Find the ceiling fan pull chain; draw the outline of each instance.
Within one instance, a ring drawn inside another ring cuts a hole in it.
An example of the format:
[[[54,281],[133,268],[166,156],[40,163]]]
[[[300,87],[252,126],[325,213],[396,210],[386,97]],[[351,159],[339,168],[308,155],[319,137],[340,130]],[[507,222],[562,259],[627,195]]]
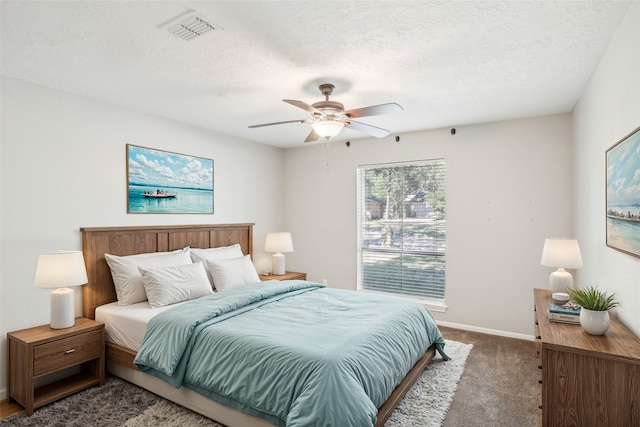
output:
[[[329,138],[325,138],[326,146],[326,169],[327,173],[330,173],[329,156]]]

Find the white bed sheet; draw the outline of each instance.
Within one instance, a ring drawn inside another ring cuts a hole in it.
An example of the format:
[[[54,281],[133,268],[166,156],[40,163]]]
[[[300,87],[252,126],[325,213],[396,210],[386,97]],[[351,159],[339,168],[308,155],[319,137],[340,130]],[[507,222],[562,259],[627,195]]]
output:
[[[95,320],[105,323],[105,338],[107,342],[114,343],[137,352],[140,348],[147,328],[148,322],[156,315],[166,310],[181,304],[179,303],[158,308],[151,308],[150,303],[144,302],[123,306],[115,302],[98,307],[95,312]]]

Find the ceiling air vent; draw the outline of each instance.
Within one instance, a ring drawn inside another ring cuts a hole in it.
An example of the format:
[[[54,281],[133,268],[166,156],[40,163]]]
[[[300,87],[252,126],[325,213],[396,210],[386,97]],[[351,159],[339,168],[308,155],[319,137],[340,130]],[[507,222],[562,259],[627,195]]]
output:
[[[201,15],[194,11],[190,10],[190,11],[185,12],[165,23],[159,25],[159,28],[168,31],[177,37],[187,41],[193,40],[205,33],[215,29],[213,25],[205,20]]]

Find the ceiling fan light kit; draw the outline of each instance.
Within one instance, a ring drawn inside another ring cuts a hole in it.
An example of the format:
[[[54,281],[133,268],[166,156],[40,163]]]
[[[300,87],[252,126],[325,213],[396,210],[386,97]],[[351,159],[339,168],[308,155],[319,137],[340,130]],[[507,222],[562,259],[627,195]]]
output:
[[[314,142],[321,138],[327,140],[338,135],[344,127],[349,128],[379,138],[388,136],[391,131],[353,120],[355,118],[392,113],[404,110],[398,103],[392,103],[382,104],[345,111],[343,104],[329,99],[335,87],[333,84],[326,83],[319,86],[320,92],[325,96],[325,100],[314,103],[310,105],[302,101],[284,99],[283,101],[306,111],[311,114],[311,118],[307,119],[283,121],[249,126],[249,128],[255,128],[290,123],[310,123],[312,129],[304,142]]]
[[[332,120],[323,120],[316,122],[312,122],[311,126],[316,133],[321,137],[327,139],[337,136],[345,125],[343,122]]]

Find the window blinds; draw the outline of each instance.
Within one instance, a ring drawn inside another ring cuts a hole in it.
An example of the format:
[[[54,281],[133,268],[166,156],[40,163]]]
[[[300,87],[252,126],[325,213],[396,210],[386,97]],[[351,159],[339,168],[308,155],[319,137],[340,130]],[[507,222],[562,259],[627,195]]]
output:
[[[426,161],[362,166],[358,166],[358,215],[358,287],[362,289],[403,295],[439,301],[443,301],[445,296],[446,222],[445,197],[445,163],[442,159]]]

